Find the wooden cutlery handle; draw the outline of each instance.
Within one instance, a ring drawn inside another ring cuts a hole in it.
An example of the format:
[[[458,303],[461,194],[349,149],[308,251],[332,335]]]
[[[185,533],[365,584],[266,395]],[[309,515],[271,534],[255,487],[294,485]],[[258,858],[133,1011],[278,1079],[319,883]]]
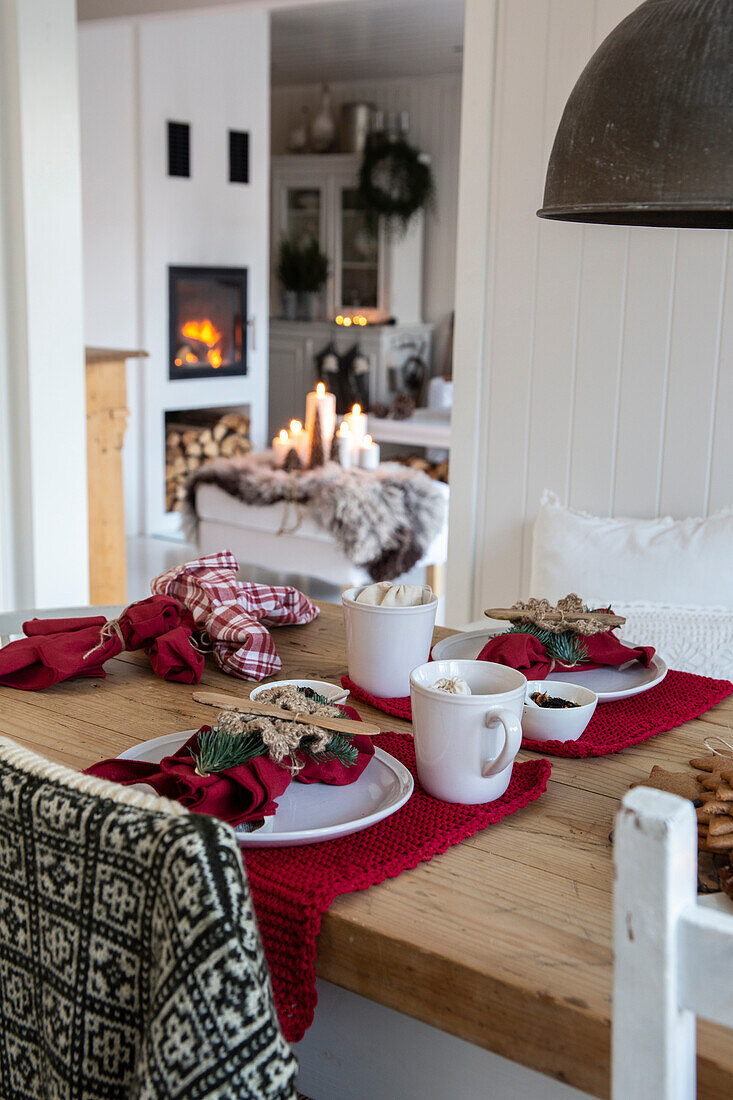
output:
[[[270,703],[262,702],[245,697],[213,692],[198,691],[193,693],[193,699],[203,704],[223,709],[233,709],[255,714],[260,714],[288,721],[295,721],[346,734],[373,736],[380,732],[380,728],[372,723],[341,718],[290,711]]]
[[[484,610],[484,615],[493,619],[518,622],[527,621],[533,621],[538,613],[531,609],[503,608],[492,608]],[[605,612],[572,612],[567,615],[572,619],[582,621],[593,619],[606,624],[610,627],[621,626],[627,621],[624,617]],[[562,621],[563,613],[556,610],[542,611],[543,618],[552,621]]]

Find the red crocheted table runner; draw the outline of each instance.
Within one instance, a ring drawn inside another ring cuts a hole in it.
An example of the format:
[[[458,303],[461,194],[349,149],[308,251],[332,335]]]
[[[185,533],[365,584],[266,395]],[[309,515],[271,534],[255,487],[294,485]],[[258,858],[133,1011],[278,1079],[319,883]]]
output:
[[[369,887],[411,869],[537,799],[545,791],[551,767],[545,759],[516,764],[506,793],[493,803],[471,806],[446,803],[426,795],[417,781],[414,750],[410,736],[386,732],[375,737],[374,742],[402,762],[415,777],[415,789],[407,804],[393,815],[357,834],[317,844],[297,847],[244,850],[244,858],[283,1033],[290,1042],[298,1042],[312,1022],[316,1003],[315,974],[316,940],[324,913],[336,896]]]
[[[410,697],[383,698],[374,696],[360,687],[347,676],[342,676],[341,681],[342,687],[349,689],[350,693],[356,700],[374,707],[392,716],[408,721],[412,720]]]
[[[590,724],[577,742],[523,740],[522,748],[556,756],[582,758],[613,754],[700,716],[733,692],[733,684],[727,680],[713,679],[679,671],[670,671],[661,684],[641,694],[609,703],[599,703]],[[354,698],[392,715],[411,720],[410,698],[379,699],[370,695],[344,677],[341,685],[349,688]]]

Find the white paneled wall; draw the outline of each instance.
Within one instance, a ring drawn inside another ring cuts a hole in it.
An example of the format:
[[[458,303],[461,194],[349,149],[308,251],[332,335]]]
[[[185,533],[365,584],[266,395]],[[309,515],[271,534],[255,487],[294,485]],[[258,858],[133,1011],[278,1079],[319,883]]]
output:
[[[473,537],[471,570],[449,580],[459,614],[475,615],[488,601],[498,605],[528,593],[532,525],[543,487],[555,489],[571,506],[620,516],[701,515],[733,503],[733,298],[733,275],[728,232],[591,226],[541,221],[534,213],[541,204],[547,160],[566,98],[593,50],[618,21],[636,6],[636,0],[496,0],[490,178],[487,183],[490,218],[489,243],[467,242],[463,259],[467,265],[481,248],[487,284],[485,330],[480,371],[456,371],[458,407],[468,410],[480,380],[481,413],[475,448],[482,482],[476,517],[451,517],[459,538]],[[470,446],[461,444],[453,458],[452,481],[469,476]],[[468,0],[467,35],[480,5],[486,31],[485,0]],[[458,335],[471,321],[461,313],[459,270]],[[480,140],[467,117],[463,136]],[[468,202],[460,215],[470,221],[475,214]],[[476,54],[467,53],[466,65],[477,64]],[[471,165],[464,149],[461,170]]]
[[[86,22],[79,29],[86,324],[86,343],[145,349],[150,358],[128,364],[128,402],[131,413],[123,450],[127,533],[168,533],[179,526],[179,516],[164,512],[164,411],[200,408],[249,407],[253,445],[265,446],[268,389],[269,15],[263,3],[209,12]],[[168,381],[168,265],[245,266],[250,327],[247,376]],[[186,121],[191,125],[191,178],[169,177],[166,172],[166,121]],[[227,164],[229,128],[250,133],[250,182],[245,185],[229,183]],[[216,59],[212,67],[188,59]]]
[[[447,318],[454,306],[458,170],[461,96],[461,79],[459,75],[448,74],[422,78],[337,83],[331,86],[336,114],[343,102],[367,100],[386,112],[408,110],[410,114],[410,140],[423,151],[431,155],[436,187],[436,203],[426,218],[424,284],[424,319],[439,326],[434,350],[437,369],[442,366],[447,327]],[[308,105],[312,119],[320,100],[320,85],[273,86],[271,100],[272,154],[286,153],[290,130],[301,122],[302,105]]]

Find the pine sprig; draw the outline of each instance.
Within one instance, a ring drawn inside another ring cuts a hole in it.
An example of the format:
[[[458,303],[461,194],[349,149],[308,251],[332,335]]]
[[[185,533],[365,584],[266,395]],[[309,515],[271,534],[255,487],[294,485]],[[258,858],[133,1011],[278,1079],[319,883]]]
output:
[[[319,753],[313,752],[307,744],[301,743],[299,751],[312,760],[318,763],[335,760],[348,767],[357,763],[358,750],[349,737],[339,733],[333,733],[330,741],[324,750]]]
[[[311,700],[320,705],[329,706],[333,705],[324,695],[320,694],[310,687],[305,687],[297,686],[296,690],[310,700]]]
[[[195,747],[197,751],[191,750],[197,771],[202,775],[214,774],[247,763],[251,760],[266,753],[266,748],[260,735],[255,733],[245,734],[218,723],[213,728],[200,731]]]
[[[579,635],[572,631],[568,631],[557,634],[540,627],[533,623],[524,623],[511,626],[507,632],[531,634],[539,639],[546,649],[548,656],[563,664],[571,666],[581,663],[587,659],[587,648]]]

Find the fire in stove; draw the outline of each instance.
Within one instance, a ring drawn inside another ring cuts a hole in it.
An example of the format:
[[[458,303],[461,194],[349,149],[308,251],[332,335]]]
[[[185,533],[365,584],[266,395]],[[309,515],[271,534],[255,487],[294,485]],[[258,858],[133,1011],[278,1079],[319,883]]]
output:
[[[179,347],[174,363],[178,367],[182,367],[184,363],[188,365],[204,366],[208,363],[213,369],[220,369],[223,360],[221,342],[224,334],[213,326],[211,320],[207,319],[202,321],[186,321],[181,328],[181,334],[183,341]]]
[[[170,321],[170,350],[169,377],[173,380],[247,373],[246,354],[246,270],[233,268],[171,267],[169,271]]]

